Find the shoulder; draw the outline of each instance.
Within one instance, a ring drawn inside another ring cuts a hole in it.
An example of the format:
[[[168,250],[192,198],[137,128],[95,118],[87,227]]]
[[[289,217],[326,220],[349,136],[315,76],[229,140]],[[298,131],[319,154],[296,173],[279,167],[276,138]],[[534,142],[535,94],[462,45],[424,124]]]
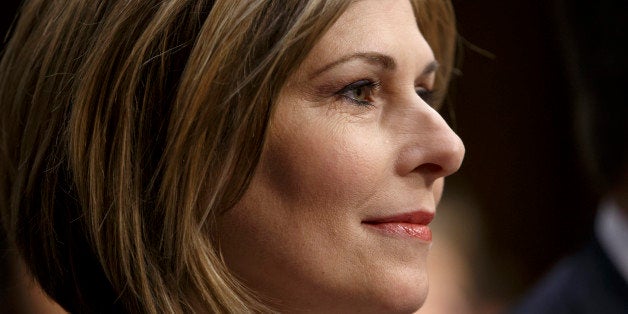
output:
[[[563,260],[529,293],[523,299],[521,303],[513,309],[512,314],[546,313],[628,313],[628,286],[626,282],[619,274],[596,241],[592,242],[576,254]]]

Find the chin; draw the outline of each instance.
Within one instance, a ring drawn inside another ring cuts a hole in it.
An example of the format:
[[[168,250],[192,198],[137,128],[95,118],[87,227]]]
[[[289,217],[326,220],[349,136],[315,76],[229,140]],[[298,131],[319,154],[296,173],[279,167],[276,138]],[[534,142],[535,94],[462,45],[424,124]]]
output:
[[[421,308],[427,298],[428,288],[427,283],[425,286],[405,294],[400,293],[396,295],[394,300],[384,308],[382,312],[389,313],[414,313]]]
[[[421,271],[417,274],[402,274],[405,276],[397,276],[396,279],[392,279],[388,282],[396,283],[392,285],[381,285],[383,289],[379,291],[379,295],[375,296],[370,303],[370,309],[366,310],[371,313],[413,313],[420,309],[426,300],[428,292],[428,280],[426,272]]]

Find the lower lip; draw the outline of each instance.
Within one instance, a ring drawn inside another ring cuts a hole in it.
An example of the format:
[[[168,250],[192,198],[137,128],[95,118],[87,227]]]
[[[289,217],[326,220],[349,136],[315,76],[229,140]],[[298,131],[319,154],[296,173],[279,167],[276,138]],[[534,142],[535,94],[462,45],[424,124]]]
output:
[[[410,223],[392,222],[387,222],[388,223],[365,224],[368,226],[377,229],[390,235],[397,236],[414,238],[429,242],[432,240],[432,233],[430,228],[426,225],[414,224]]]

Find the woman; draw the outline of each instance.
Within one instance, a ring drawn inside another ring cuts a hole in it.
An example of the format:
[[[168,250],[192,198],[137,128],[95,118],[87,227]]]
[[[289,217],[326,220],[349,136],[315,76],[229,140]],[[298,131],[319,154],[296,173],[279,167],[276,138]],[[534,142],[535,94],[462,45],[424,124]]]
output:
[[[250,311],[313,312],[413,312],[421,306],[426,294],[425,260],[431,238],[429,224],[442,191],[444,177],[458,170],[465,148],[435,110],[446,90],[453,54],[454,29],[451,5],[444,1],[209,1],[55,1],[35,0],[26,2],[1,62],[2,146],[0,183],[3,225],[21,258],[45,292],[70,312],[246,312]]]

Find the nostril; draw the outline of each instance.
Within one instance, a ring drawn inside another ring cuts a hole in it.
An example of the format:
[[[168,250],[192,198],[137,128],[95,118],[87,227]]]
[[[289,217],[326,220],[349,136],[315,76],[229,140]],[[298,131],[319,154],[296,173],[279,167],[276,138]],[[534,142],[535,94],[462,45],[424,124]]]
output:
[[[434,163],[425,163],[420,165],[414,170],[420,172],[427,175],[437,174],[443,171],[443,167],[439,165]]]

